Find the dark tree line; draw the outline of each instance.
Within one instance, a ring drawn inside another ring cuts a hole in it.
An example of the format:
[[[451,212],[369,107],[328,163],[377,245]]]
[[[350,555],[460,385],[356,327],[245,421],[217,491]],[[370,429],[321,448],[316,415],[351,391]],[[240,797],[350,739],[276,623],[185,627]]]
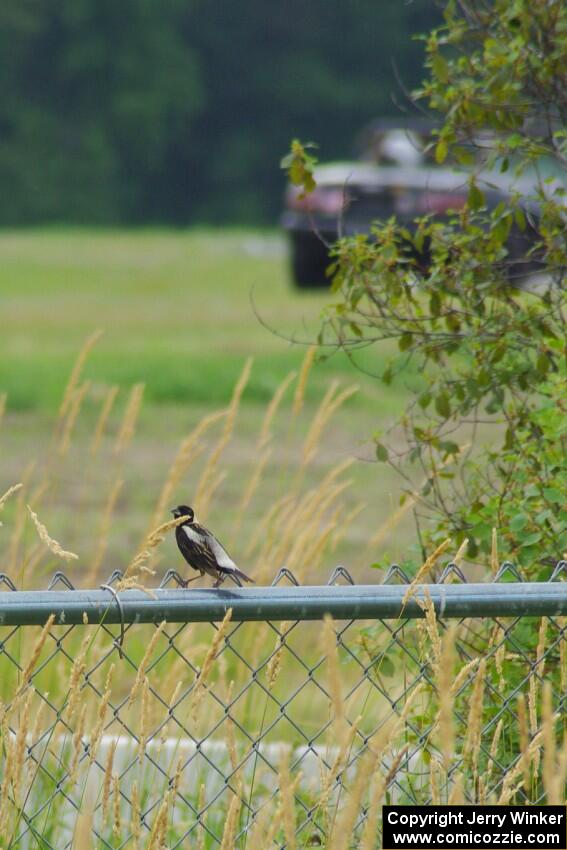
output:
[[[54,221],[97,222],[272,222],[279,208],[282,185],[277,161],[293,135],[319,140],[322,158],[350,155],[356,130],[376,115],[396,114],[395,98],[404,101],[392,64],[409,88],[421,79],[422,45],[411,38],[412,33],[427,31],[438,18],[432,0],[401,3],[396,0],[353,0],[349,3],[330,3],[326,0],[291,0],[287,2],[178,0],[2,0],[0,14],[0,225]]]

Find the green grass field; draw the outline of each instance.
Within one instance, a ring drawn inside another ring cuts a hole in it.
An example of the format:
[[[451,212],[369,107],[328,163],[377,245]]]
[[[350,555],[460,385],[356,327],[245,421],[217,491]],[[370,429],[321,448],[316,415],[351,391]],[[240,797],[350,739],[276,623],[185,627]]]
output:
[[[45,518],[49,527],[85,552],[85,523],[95,540],[108,488],[117,474],[125,480],[109,539],[108,564],[119,567],[139,540],[178,443],[204,414],[227,403],[247,357],[254,357],[253,369],[242,399],[235,435],[225,459],[227,476],[209,520],[220,533],[228,534],[229,518],[254,461],[257,435],[267,402],[288,372],[299,369],[309,342],[315,339],[322,311],[332,298],[327,291],[296,292],[289,283],[284,240],[278,234],[247,231],[93,231],[51,230],[0,233],[0,292],[4,327],[0,340],[0,393],[7,393],[7,412],[0,429],[3,463],[0,472],[0,492],[22,477],[31,461],[41,467],[69,372],[85,338],[98,328],[104,332],[85,365],[84,377],[91,382],[75,431],[71,452],[58,467]],[[357,382],[360,392],[341,409],[323,434],[312,475],[314,484],[332,465],[347,457],[372,458],[371,433],[390,424],[408,397],[405,387],[387,388],[355,369],[343,354],[335,354],[312,368],[306,395],[306,416],[296,435],[300,438],[332,378],[345,387]],[[402,486],[382,467],[360,461],[351,468],[348,506],[364,501],[367,506],[339,548],[331,568],[341,558],[351,567],[362,568],[370,556],[360,554],[368,535],[386,520],[397,507]],[[90,463],[87,448],[106,387],[118,383],[120,390],[110,426],[116,432],[131,386],[139,381],[145,384],[144,404],[133,444],[119,463],[112,455],[109,438],[104,462]],[[284,441],[285,424],[281,424],[262,503],[282,492],[284,471],[275,462],[296,450]],[[398,529],[387,545],[392,557],[406,558],[410,539]],[[365,352],[364,367],[379,371],[389,353],[375,350]],[[242,528],[249,537],[258,514],[253,507]],[[193,479],[188,479],[181,495],[190,498]]]

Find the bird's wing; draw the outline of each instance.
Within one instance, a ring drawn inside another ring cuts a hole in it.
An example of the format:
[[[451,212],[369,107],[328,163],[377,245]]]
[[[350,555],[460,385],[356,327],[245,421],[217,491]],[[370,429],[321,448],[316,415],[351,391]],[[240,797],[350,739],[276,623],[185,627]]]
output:
[[[207,544],[214,556],[219,567],[229,571],[237,568],[237,566],[223,546],[211,532],[207,529],[200,527],[199,529],[202,534],[203,541]]]
[[[217,577],[224,574],[230,576],[241,587],[241,580],[249,582],[254,581],[239,569],[223,546],[209,530],[195,523],[178,527],[177,531],[182,530],[178,541],[180,549],[191,566]]]
[[[201,527],[194,524],[187,524],[179,526],[191,542],[200,546],[204,543],[204,536]]]
[[[184,534],[179,535],[178,543],[183,554],[186,559],[194,568],[203,570],[214,575],[217,571],[217,563],[216,558],[205,536],[198,527],[197,529],[192,525],[179,526]]]

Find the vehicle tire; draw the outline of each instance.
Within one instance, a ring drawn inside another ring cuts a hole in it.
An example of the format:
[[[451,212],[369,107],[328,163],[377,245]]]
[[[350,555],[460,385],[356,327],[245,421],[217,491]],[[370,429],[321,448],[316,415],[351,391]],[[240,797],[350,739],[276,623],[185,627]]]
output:
[[[529,224],[523,232],[515,224],[512,228],[506,245],[508,252],[508,257],[506,263],[506,269],[509,282],[521,288],[529,287],[529,281],[532,276],[545,273],[545,265],[541,258],[541,252],[530,253],[534,247],[540,242],[540,237],[535,227]]]
[[[328,250],[321,235],[310,232],[302,232],[296,231],[290,234],[291,242],[291,267],[293,282],[299,288],[328,287],[330,282],[326,274],[326,270],[330,262]]]

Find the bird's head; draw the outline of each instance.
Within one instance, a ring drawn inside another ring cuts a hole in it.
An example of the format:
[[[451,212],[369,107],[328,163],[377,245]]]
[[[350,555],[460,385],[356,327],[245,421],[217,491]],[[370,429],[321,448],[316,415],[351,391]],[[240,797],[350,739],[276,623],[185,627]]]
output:
[[[171,512],[175,518],[179,518],[183,516],[189,517],[188,522],[192,522],[194,518],[194,512],[192,508],[188,506],[184,505],[180,505],[171,510]]]

